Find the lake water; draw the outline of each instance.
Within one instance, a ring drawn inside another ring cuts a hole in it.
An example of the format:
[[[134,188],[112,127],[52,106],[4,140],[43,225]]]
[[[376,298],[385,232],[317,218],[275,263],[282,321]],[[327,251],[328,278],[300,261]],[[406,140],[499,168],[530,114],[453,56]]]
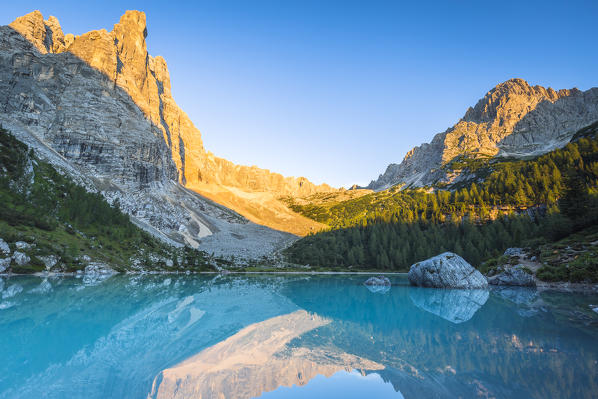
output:
[[[245,275],[201,276],[116,276],[104,281],[90,279],[21,277],[3,278],[0,287],[0,398],[345,398],[594,398],[598,396],[598,316],[588,305],[598,303],[598,296],[519,289],[485,290],[440,290],[409,287],[404,276],[392,276],[392,289],[373,292],[362,284],[366,276]]]

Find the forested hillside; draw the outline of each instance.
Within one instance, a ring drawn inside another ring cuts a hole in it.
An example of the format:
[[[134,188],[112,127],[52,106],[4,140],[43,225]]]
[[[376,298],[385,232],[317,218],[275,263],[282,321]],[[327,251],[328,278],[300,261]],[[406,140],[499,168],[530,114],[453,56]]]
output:
[[[400,270],[405,271],[413,263],[447,250],[459,253],[474,265],[501,254],[508,247],[534,243],[551,242],[592,225],[598,221],[598,205],[596,199],[598,184],[598,122],[579,132],[567,146],[531,160],[508,161],[497,159],[456,160],[446,166],[468,176],[468,180],[452,187],[436,187],[416,190],[395,188],[342,202],[313,205],[292,205],[296,211],[330,226],[330,230],[311,235],[295,243],[286,252],[291,260],[298,263],[344,268]]]
[[[56,261],[51,270],[67,272],[83,269],[91,261],[105,263],[118,270],[145,269],[159,269],[172,270],[207,267],[204,253],[187,248],[178,249],[165,244],[142,230],[130,221],[129,216],[120,211],[117,203],[110,205],[101,194],[88,192],[85,188],[76,184],[47,163],[37,159],[32,150],[5,130],[0,127],[0,236],[11,248],[25,253],[30,260],[19,265],[14,262],[6,271],[17,273],[28,273],[47,269],[43,259],[53,257]]]

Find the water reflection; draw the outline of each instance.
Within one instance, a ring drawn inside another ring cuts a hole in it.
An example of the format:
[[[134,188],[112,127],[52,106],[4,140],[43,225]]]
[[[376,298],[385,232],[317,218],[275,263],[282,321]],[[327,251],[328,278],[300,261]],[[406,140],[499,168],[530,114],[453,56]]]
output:
[[[428,288],[414,287],[410,289],[410,298],[415,305],[419,308],[436,315],[452,323],[461,323],[470,320],[474,315],[486,302],[489,296],[489,292],[484,289],[434,289]]]
[[[307,332],[329,324],[331,320],[314,315],[302,310],[298,310],[289,314],[275,317],[246,327],[234,335],[173,367],[162,371],[154,381],[150,398],[188,398],[192,397],[205,398],[217,397],[249,399],[282,386],[287,387],[304,385],[317,375],[329,377],[341,370],[350,371],[354,369],[369,370],[384,369],[383,365],[342,351],[334,347],[321,347],[289,346],[291,340],[298,338]]]
[[[598,389],[598,316],[587,305],[598,302],[598,296],[535,291],[525,288],[465,291],[420,289],[408,286],[401,278],[393,278],[393,287],[383,295],[376,295],[364,288],[362,277],[338,276],[228,276],[117,276],[91,284],[75,278],[0,277],[0,398],[125,398],[212,397],[348,397],[360,387],[381,397],[433,398],[466,397],[527,398],[566,397],[591,398]]]

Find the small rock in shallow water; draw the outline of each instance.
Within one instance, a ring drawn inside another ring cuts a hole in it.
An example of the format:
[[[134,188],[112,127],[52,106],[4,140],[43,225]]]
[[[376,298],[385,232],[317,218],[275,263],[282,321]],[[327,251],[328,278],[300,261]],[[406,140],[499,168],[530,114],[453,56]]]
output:
[[[372,286],[390,286],[391,284],[390,280],[387,277],[383,276],[378,276],[374,277],[371,277],[364,282],[365,285]]]

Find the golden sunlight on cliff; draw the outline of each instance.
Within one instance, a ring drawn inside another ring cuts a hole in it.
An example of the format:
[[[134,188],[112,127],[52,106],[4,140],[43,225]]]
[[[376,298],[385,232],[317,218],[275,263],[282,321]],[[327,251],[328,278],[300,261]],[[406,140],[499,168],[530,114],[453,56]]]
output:
[[[215,156],[204,149],[200,132],[191,121],[185,112],[180,109],[172,97],[170,78],[166,62],[161,56],[153,57],[148,53],[146,42],[147,31],[145,13],[138,11],[127,11],[109,33],[106,29],[92,31],[75,37],[70,34],[64,35],[57,19],[51,16],[46,21],[38,10],[15,20],[10,26],[28,40],[43,54],[70,52],[106,76],[106,85],[117,86],[125,90],[141,111],[162,133],[165,144],[170,150],[171,158],[178,172],[179,182],[194,191],[237,212],[253,222],[279,230],[301,235],[320,230],[324,226],[295,213],[277,198],[281,196],[301,197],[318,193],[339,191],[327,185],[316,185],[304,178],[285,177],[261,168],[237,165],[224,159]]]

